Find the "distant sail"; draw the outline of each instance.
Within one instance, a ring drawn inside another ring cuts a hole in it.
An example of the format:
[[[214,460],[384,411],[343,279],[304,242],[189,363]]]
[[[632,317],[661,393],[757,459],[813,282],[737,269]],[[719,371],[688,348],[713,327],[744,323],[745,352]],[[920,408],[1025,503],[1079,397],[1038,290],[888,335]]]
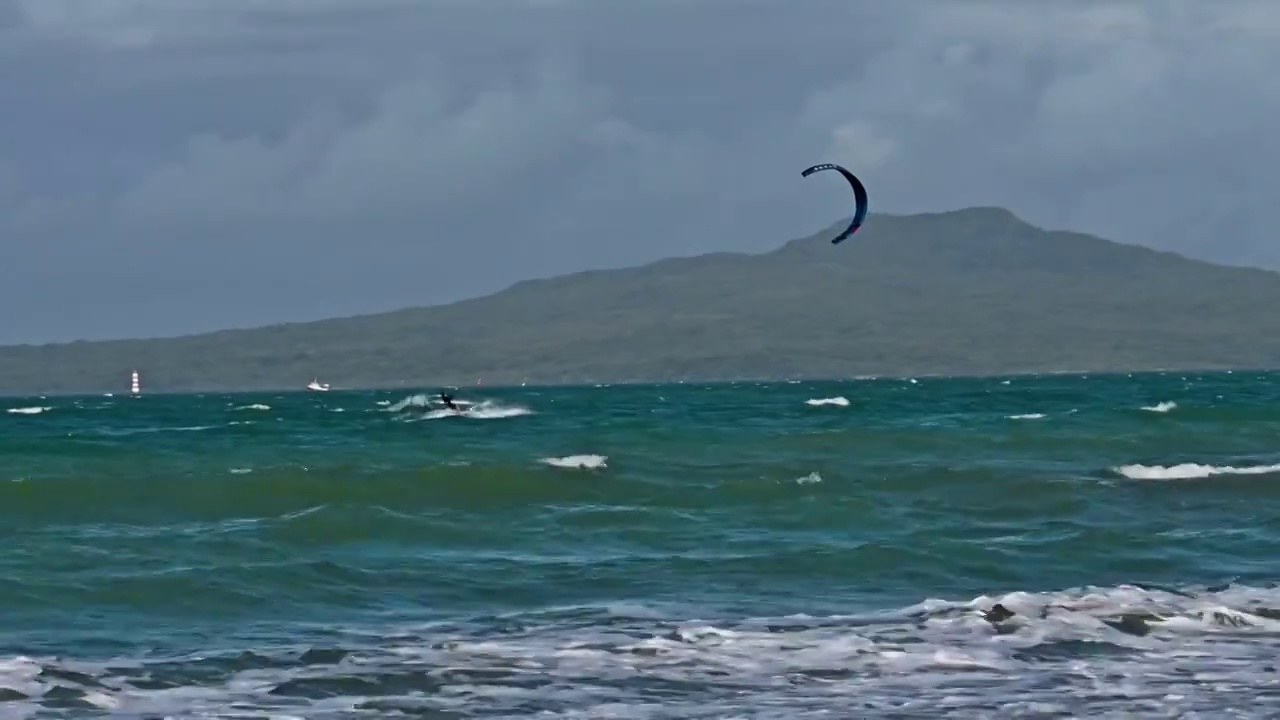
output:
[[[135,369],[131,375],[131,383],[130,392],[135,395],[140,394],[140,387],[139,374]]]

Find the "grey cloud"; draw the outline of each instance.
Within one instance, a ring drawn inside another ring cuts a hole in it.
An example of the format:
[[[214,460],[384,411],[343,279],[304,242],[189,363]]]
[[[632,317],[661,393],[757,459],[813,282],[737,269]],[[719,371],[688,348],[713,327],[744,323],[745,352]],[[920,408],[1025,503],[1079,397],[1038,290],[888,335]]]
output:
[[[875,213],[937,210],[975,204],[1007,206],[1030,220],[1221,261],[1280,266],[1280,251],[1263,219],[1272,193],[1280,85],[1264,81],[1280,68],[1280,7],[1272,2],[933,1],[743,0],[728,7],[712,0],[417,2],[405,0],[0,0],[0,108],[0,132],[10,150],[0,163],[0,306],[30,308],[0,324],[0,342],[180,332],[377,310],[483,294],[522,278],[721,249],[760,250],[827,226],[847,211],[847,191],[827,178],[800,179],[798,170],[817,161],[848,162],[868,182]]]

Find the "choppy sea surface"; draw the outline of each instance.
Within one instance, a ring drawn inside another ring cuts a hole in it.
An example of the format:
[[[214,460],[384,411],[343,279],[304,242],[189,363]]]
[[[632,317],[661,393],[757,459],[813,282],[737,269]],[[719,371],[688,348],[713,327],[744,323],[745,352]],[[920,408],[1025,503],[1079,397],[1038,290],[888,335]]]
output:
[[[1060,718],[1261,718],[1280,713],[1280,373],[1237,372],[602,387],[461,389],[469,409],[453,413],[405,391],[8,398],[0,402],[0,714],[4,718]]]

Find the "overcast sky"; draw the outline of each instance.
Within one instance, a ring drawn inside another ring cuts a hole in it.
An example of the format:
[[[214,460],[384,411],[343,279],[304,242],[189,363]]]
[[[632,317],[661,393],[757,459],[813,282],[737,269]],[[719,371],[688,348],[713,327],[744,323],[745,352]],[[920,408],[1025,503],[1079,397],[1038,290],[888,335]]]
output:
[[[1280,267],[1273,217],[1280,159],[1280,3],[1275,0],[985,0],[0,0],[0,343],[165,335],[376,311],[486,294],[521,279],[718,250],[763,251],[825,227],[848,213],[848,189],[829,176],[800,179],[799,170],[822,160],[846,163],[866,181],[875,215],[998,204],[1041,226],[1073,229],[1222,262]]]

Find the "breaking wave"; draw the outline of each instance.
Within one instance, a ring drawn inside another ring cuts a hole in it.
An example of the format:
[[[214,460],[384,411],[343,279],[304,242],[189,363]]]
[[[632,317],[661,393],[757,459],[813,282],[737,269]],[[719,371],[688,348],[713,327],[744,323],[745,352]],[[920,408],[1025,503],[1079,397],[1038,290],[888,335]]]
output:
[[[9,414],[31,415],[36,415],[51,411],[54,408],[51,406],[31,406],[27,407],[19,407],[6,409]]]
[[[1244,586],[1186,589],[1125,585],[1050,592],[1017,592],[962,601],[929,599],[901,609],[845,615],[747,616],[640,604],[557,608],[439,623],[347,627],[313,632],[309,645],[256,643],[196,654],[118,657],[106,662],[23,655],[0,661],[0,681],[9,707],[21,717],[73,717],[93,711],[140,716],[286,716],[320,718],[415,716],[697,718],[960,717],[964,718],[1083,717],[1169,718],[1247,710],[1257,717],[1280,711],[1280,694],[1275,693],[1274,637],[1280,630],[1280,596],[1275,589]]]
[[[1241,467],[1229,466],[1217,466],[1193,463],[1183,463],[1171,466],[1151,466],[1139,464],[1117,466],[1114,471],[1129,479],[1148,480],[1199,479],[1219,475],[1260,475],[1280,473],[1280,464]]]
[[[575,469],[602,469],[607,467],[607,457],[602,455],[587,454],[558,457],[543,458],[542,462],[553,467]]]
[[[815,398],[806,400],[806,404],[812,406],[833,406],[846,407],[850,405],[850,401],[846,398],[841,396],[826,398]]]
[[[460,399],[453,400],[460,407],[456,410],[441,406],[438,396],[420,393],[408,396],[399,401],[382,407],[386,412],[399,413],[415,410],[428,410],[420,419],[436,419],[452,417],[459,417],[484,420],[501,419],[524,416],[533,414],[533,410],[521,405],[510,405],[491,400],[476,402]]]

